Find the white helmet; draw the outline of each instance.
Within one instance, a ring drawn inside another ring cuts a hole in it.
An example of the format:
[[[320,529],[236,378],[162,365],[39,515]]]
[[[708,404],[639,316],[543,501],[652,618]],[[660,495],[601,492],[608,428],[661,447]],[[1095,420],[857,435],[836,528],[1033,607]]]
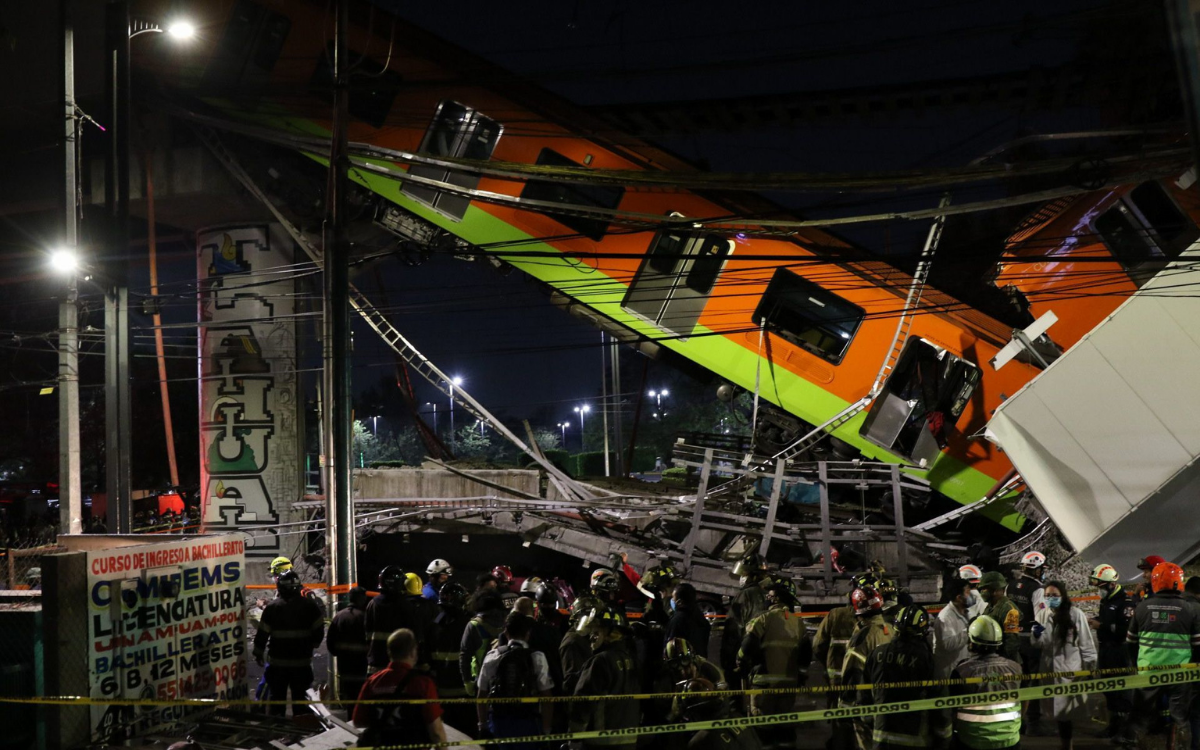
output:
[[[958,568],[957,577],[961,579],[977,585],[982,578],[982,572],[979,567],[971,564],[967,564]]]
[[[430,562],[426,570],[427,575],[441,575],[439,574],[451,575],[453,571],[452,567],[448,561],[439,558]]]
[[[1105,564],[1100,564],[1095,567],[1090,577],[1093,582],[1112,583],[1119,581],[1119,576],[1117,572],[1111,565]]]
[[[1036,569],[1044,566],[1046,562],[1046,558],[1043,553],[1036,551],[1031,551],[1024,554],[1020,561],[1023,567]]]

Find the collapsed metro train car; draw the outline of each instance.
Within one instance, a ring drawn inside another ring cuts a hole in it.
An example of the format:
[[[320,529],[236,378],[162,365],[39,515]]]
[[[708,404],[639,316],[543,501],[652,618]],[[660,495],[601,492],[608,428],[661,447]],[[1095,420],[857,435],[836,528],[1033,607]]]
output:
[[[560,178],[572,169],[695,172],[694,167],[655,146],[622,135],[552,95],[366,3],[352,5],[349,44],[355,63],[350,92],[350,142],[450,160],[435,164],[376,158],[350,178],[374,197],[376,221],[410,241],[439,246],[449,237],[457,252],[489,256],[516,267],[588,311],[599,325],[665,349],[742,389],[758,392],[768,407],[758,445],[769,454],[823,423],[866,395],[891,350],[910,277],[821,230],[803,229],[783,238],[755,231],[755,219],[778,211],[746,196],[647,186],[570,182]],[[1012,464],[998,447],[978,437],[998,405],[1041,372],[1036,366],[1018,360],[997,371],[987,364],[1010,340],[1011,328],[933,289],[929,289],[884,388],[869,408],[837,428],[831,445],[839,458],[860,456],[907,465],[941,494],[965,505],[979,500],[1010,475]],[[153,74],[175,94],[228,121],[290,135],[327,136],[330,130],[330,6],[318,0],[226,0],[199,7],[201,36],[182,64],[153,67]],[[457,158],[541,166],[552,179],[516,178],[453,168]],[[982,511],[1011,530],[1019,530],[1024,518],[1001,502]],[[714,231],[705,221],[744,216],[745,231]],[[664,217],[657,227],[628,217]]]

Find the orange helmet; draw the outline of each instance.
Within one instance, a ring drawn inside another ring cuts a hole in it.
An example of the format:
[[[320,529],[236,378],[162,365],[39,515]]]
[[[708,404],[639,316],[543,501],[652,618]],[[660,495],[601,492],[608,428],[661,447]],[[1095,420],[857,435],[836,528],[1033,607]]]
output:
[[[1182,592],[1185,586],[1184,572],[1180,566],[1169,562],[1164,562],[1156,565],[1153,569],[1151,576],[1151,585],[1154,593],[1172,590]]]

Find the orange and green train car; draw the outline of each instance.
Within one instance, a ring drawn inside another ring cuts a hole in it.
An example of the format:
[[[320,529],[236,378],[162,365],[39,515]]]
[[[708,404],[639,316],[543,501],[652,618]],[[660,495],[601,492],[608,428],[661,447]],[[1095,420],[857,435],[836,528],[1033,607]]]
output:
[[[388,209],[423,221],[507,262],[595,313],[607,325],[635,333],[748,391],[758,386],[761,398],[810,426],[823,423],[867,393],[890,350],[910,278],[823,231],[806,229],[786,238],[719,233],[677,225],[640,231],[593,216],[576,217],[453,194],[406,180],[407,164],[376,161],[391,174],[352,169],[350,178],[386,202]],[[440,156],[604,170],[689,172],[695,168],[655,146],[621,135],[560,99],[365,3],[352,6],[348,43],[357,71],[351,81],[349,141]],[[1013,467],[997,448],[977,436],[998,404],[1039,372],[1017,361],[996,372],[986,363],[1010,340],[1010,328],[929,288],[897,366],[873,406],[839,428],[834,435],[865,457],[907,464],[929,480],[936,491],[963,504],[980,500]],[[154,69],[164,82],[215,108],[229,118],[294,134],[330,134],[329,56],[332,22],[325,0],[223,0],[197,6],[199,38],[183,59]],[[514,198],[700,220],[733,215],[762,215],[754,199],[666,188],[628,187],[479,176],[419,165],[412,174]],[[985,512],[1014,530],[1023,519],[999,504]],[[861,259],[824,263],[831,255]]]

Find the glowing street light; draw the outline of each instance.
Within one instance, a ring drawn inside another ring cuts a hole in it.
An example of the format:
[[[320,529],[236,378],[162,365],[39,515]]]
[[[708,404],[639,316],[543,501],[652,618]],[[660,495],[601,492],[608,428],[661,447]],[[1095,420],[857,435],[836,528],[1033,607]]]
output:
[[[166,29],[166,33],[175,39],[181,41],[192,39],[196,33],[196,29],[194,25],[185,19],[177,19],[168,24]]]
[[[566,443],[565,432],[566,428],[570,425],[570,422],[562,422],[555,425],[560,428],[562,433],[562,443],[564,450],[566,447]]]
[[[452,447],[456,443],[454,410],[454,390],[455,386],[461,386],[464,381],[461,376],[454,376],[446,383],[449,387],[450,415],[450,434]]]
[[[77,254],[74,250],[67,248],[56,248],[50,252],[48,261],[51,269],[60,274],[65,275],[69,275],[73,274],[78,270],[79,264],[79,259]]]
[[[574,411],[579,417],[580,423],[581,445],[581,450],[585,450],[585,432],[584,428],[585,424],[585,415],[591,411],[590,405],[585,405],[574,407]]]
[[[666,389],[661,389],[657,391],[652,390],[648,392],[649,397],[656,399],[656,403],[657,411],[654,416],[658,418],[663,414],[661,404],[662,397],[669,396],[669,391]]]

